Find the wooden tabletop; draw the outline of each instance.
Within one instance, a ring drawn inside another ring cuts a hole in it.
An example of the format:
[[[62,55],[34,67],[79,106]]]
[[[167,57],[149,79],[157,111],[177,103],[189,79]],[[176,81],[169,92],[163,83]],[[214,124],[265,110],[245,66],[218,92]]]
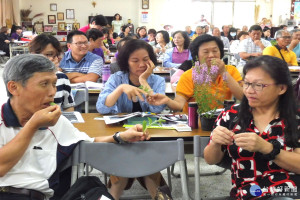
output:
[[[98,113],[82,113],[83,118],[85,121],[85,123],[74,123],[73,125],[78,129],[83,132],[87,133],[90,137],[105,136],[113,135],[115,132],[127,130],[121,126],[124,124],[118,123],[119,124],[106,125],[104,121],[102,120],[94,120],[95,117],[100,117],[102,116]],[[151,138],[156,139],[170,139],[183,138],[191,141],[194,135],[206,136],[210,136],[210,132],[208,131],[202,131],[200,127],[199,129],[193,129],[192,131],[188,132],[177,132],[176,130],[154,129],[148,129],[149,135],[150,133]]]

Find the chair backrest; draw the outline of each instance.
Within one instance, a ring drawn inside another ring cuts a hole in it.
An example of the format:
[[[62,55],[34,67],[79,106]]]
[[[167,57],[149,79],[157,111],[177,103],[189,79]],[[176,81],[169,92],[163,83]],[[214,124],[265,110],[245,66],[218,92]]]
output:
[[[81,163],[85,163],[105,173],[117,176],[128,177],[137,177],[146,176],[158,172],[179,161],[184,161],[184,144],[182,139],[178,139],[177,141],[152,141],[138,142],[127,144],[101,143],[95,143],[83,142],[80,144],[79,161]]]

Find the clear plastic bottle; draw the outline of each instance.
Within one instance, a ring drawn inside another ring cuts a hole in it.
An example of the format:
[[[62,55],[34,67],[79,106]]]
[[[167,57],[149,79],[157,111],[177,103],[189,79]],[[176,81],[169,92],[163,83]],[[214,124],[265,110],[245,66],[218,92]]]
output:
[[[102,69],[102,83],[105,84],[109,78],[111,73],[110,69],[110,65],[104,65]]]

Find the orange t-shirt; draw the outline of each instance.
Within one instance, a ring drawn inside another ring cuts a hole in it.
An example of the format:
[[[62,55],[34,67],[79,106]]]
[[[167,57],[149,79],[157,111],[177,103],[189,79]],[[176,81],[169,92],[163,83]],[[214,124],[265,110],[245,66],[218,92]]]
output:
[[[195,100],[193,96],[194,94],[194,83],[192,79],[192,69],[189,69],[181,75],[180,79],[176,87],[176,95],[180,95],[187,99],[187,103],[185,105],[183,109],[183,112],[188,112],[188,102],[195,102]],[[232,93],[228,87],[224,87],[223,84],[224,80],[223,80],[222,76],[219,75],[215,83],[212,87],[212,92],[214,93],[217,91],[221,93],[225,93],[225,99],[231,99],[232,97]],[[230,65],[226,65],[226,69],[227,71],[237,82],[242,80],[242,78],[235,66]]]

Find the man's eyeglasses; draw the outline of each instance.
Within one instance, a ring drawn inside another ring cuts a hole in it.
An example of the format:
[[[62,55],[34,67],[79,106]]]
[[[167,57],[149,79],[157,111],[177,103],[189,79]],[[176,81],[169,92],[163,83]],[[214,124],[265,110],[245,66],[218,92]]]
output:
[[[86,42],[81,42],[73,43],[71,44],[75,44],[77,47],[86,46],[90,44],[87,40]]]
[[[246,81],[243,81],[243,87],[244,89],[248,89],[251,84],[251,87],[256,91],[261,91],[264,90],[262,89],[271,85],[276,85],[276,83],[269,84],[255,83],[256,82],[251,83]]]

